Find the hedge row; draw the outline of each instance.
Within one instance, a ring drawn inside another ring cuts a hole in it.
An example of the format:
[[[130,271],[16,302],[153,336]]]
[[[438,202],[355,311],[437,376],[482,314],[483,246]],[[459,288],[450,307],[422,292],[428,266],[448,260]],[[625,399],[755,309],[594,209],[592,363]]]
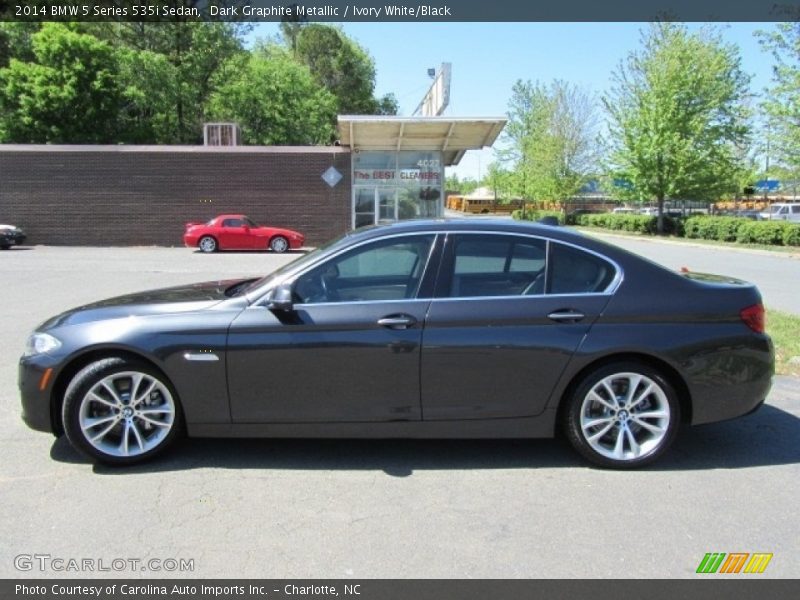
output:
[[[657,230],[657,216],[605,213],[603,214],[595,214],[575,215],[574,220],[576,225],[580,225],[603,228],[612,230],[651,234],[655,234]],[[669,234],[681,235],[683,231],[682,220],[664,216],[664,231]]]
[[[545,217],[555,217],[563,225],[565,222],[564,215],[561,211],[533,210],[519,209],[512,212],[512,218],[519,220],[524,220],[537,221]]]
[[[664,217],[665,233],[681,237],[753,244],[793,246],[800,246],[800,224],[790,223],[783,221],[757,221],[745,218],[708,216],[703,215],[684,218]],[[570,215],[566,223],[614,230],[655,235],[657,231],[657,216],[604,213],[596,214]],[[564,222],[563,214],[556,211],[515,211],[513,215],[515,219],[538,220],[545,216],[553,216]]]
[[[757,221],[744,218],[696,216],[686,219],[684,224],[685,238],[703,239],[751,244],[794,246],[800,246],[800,225],[783,221]]]

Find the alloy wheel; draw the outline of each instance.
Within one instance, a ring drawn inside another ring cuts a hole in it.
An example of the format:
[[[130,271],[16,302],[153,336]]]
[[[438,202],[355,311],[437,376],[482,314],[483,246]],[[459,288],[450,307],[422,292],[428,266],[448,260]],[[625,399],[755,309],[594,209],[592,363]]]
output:
[[[580,429],[583,438],[593,451],[610,460],[623,462],[642,459],[657,451],[663,444],[670,430],[672,414],[666,392],[657,381],[643,374],[634,372],[621,372],[606,376],[593,385],[583,399],[580,409]]]
[[[96,382],[82,398],[78,414],[78,420],[82,435],[91,446],[104,455],[116,457],[135,457],[151,451],[164,442],[175,424],[176,414],[175,401],[165,384],[150,374],[138,371],[125,371],[109,375]]]

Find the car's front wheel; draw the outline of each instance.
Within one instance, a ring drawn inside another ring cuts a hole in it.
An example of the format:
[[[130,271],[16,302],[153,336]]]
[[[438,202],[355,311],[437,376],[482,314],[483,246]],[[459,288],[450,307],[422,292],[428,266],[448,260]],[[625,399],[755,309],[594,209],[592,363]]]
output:
[[[199,249],[203,252],[208,253],[212,253],[216,251],[218,247],[217,241],[214,237],[210,236],[204,236],[199,240],[198,245]]]
[[[589,374],[581,381],[569,399],[564,421],[566,434],[573,447],[588,460],[603,467],[620,468],[632,468],[651,463],[664,453],[674,439],[680,418],[680,408],[674,388],[658,371],[642,363],[621,362],[604,366]]]
[[[125,465],[143,461],[163,452],[179,434],[182,422],[179,401],[170,384],[160,372],[145,363],[118,357],[112,357],[97,361],[85,367],[74,376],[66,390],[62,412],[65,434],[74,447],[94,460],[112,465]]]
[[[269,246],[272,251],[276,253],[281,253],[286,252],[289,248],[289,242],[285,237],[281,236],[277,236],[272,238]]]

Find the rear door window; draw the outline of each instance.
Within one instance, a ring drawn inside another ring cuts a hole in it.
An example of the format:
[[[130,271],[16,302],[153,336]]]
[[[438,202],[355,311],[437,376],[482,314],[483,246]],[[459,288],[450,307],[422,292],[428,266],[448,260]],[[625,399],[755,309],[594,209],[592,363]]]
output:
[[[544,240],[514,236],[492,235],[462,235],[455,238],[453,254],[453,268],[449,284],[449,297],[482,297],[528,295],[544,293],[544,278],[546,259],[546,244]]]
[[[567,245],[552,241],[550,251],[548,294],[570,294],[599,293],[605,291],[614,279],[616,272],[615,268],[608,262],[600,257]]]

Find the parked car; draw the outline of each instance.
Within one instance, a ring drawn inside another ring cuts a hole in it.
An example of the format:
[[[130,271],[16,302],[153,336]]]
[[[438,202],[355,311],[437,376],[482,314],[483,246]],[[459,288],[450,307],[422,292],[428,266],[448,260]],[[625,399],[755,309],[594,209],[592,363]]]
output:
[[[759,212],[755,210],[741,210],[733,213],[732,217],[733,216],[750,219],[751,220],[761,220],[761,216]]]
[[[301,248],[305,242],[305,235],[289,229],[258,225],[247,216],[239,214],[226,214],[217,216],[206,223],[186,223],[183,239],[187,247],[197,247],[203,252],[210,253],[219,250],[270,250],[274,252],[281,253],[291,249],[295,250]]]
[[[70,310],[43,323],[31,335],[18,369],[24,420],[33,429],[66,435],[72,445],[95,461],[121,466],[160,454],[182,433],[198,437],[520,438],[553,436],[559,428],[583,457],[601,466],[627,468],[651,463],[667,449],[682,424],[703,424],[739,416],[757,410],[769,391],[774,365],[773,346],[764,329],[764,311],[757,287],[729,277],[673,272],[614,246],[560,227],[496,219],[407,221],[353,232],[261,278],[208,282],[122,296]]]
[[[26,234],[22,229],[14,225],[4,224],[0,224],[0,249],[6,250],[13,245],[21,245],[26,240]]]
[[[760,218],[764,220],[781,220],[793,222],[800,222],[800,203],[775,203],[770,206],[768,210],[759,213]]]

